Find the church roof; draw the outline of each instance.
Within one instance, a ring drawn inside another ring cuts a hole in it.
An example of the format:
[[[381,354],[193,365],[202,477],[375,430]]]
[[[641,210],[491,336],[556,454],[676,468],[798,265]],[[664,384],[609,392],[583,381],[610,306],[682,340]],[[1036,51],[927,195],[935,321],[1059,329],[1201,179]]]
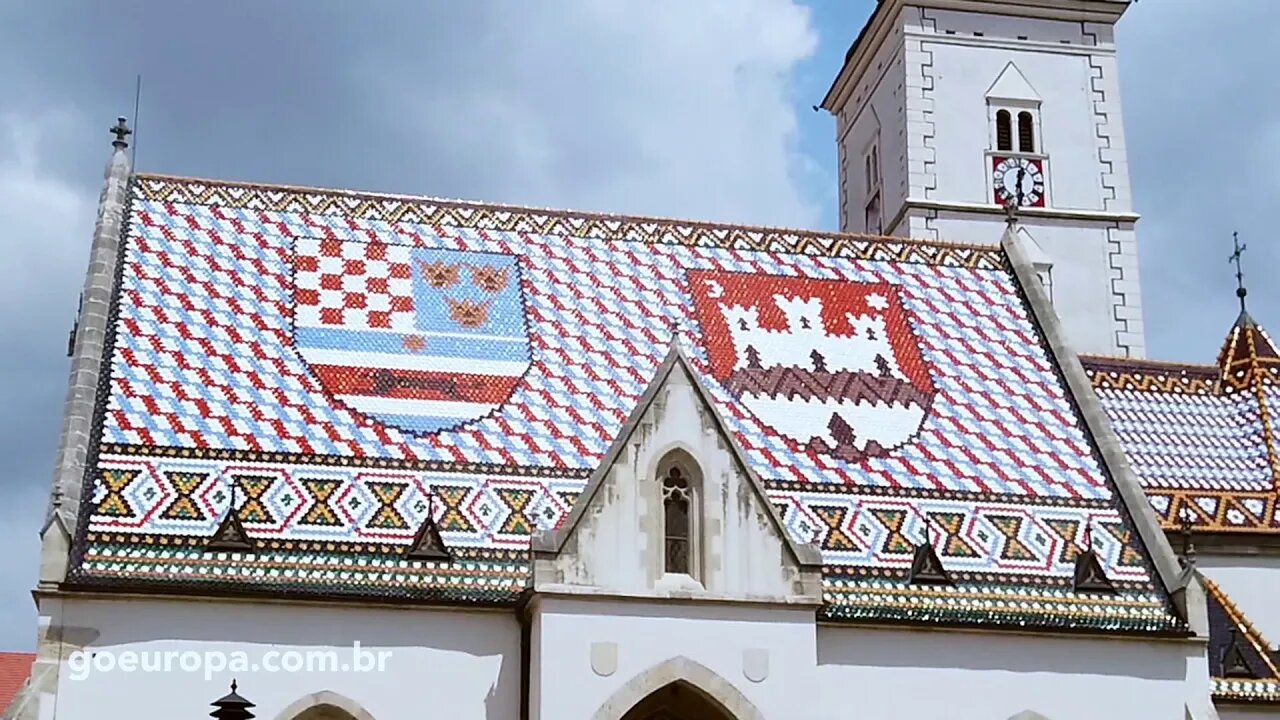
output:
[[[0,716],[4,715],[10,705],[26,683],[31,674],[35,657],[34,653],[0,652]]]
[[[1239,608],[1217,584],[1202,575],[1201,579],[1206,589],[1210,630],[1208,657],[1213,699],[1220,702],[1280,703],[1280,653],[1262,635]]]
[[[678,335],[716,406],[794,540],[822,551],[827,618],[1178,632],[1183,628],[1117,484],[1002,248],[547,211],[425,199],[139,175],[132,180],[93,443],[69,583],[73,586],[509,603],[527,588],[530,536],[562,523]],[[931,542],[953,584],[914,585],[908,580],[917,543]],[[1075,590],[1076,558],[1090,546],[1114,592]],[[423,539],[439,538],[424,554],[409,554]]]
[[[1166,529],[1173,529],[1188,519],[1199,532],[1280,534],[1280,427],[1280,356],[1265,330],[1243,311],[1229,332],[1215,365],[1187,365],[1102,357],[1083,358],[1083,363],[1132,467]]]

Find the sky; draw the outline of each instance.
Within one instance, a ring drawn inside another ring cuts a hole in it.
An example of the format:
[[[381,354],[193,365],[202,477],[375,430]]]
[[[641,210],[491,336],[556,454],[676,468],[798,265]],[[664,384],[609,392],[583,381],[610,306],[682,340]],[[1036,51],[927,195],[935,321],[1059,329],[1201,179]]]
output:
[[[347,3],[286,1],[256,4],[192,2],[41,3],[0,0],[0,176],[0,304],[0,457],[10,464],[0,476],[0,649],[32,650],[35,642],[34,586],[43,518],[67,383],[66,343],[83,277],[114,117],[132,114],[135,73],[144,76],[136,150],[139,170],[202,177],[336,187],[544,206],[836,230],[836,160],[833,118],[814,111],[873,4],[868,0],[603,0]],[[1280,193],[1280,74],[1273,72],[1269,30],[1280,17],[1275,0],[1149,0],[1133,5],[1119,25],[1121,84],[1138,231],[1149,356],[1172,360],[1211,362],[1236,312],[1233,271],[1227,262],[1233,230],[1246,242],[1251,314],[1280,330],[1279,246],[1266,234],[1265,215]]]

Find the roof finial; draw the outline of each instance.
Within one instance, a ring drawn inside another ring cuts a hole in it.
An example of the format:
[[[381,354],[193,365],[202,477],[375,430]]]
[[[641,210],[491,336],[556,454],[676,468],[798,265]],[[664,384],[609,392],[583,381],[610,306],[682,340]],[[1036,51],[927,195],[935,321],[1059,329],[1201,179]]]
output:
[[[1194,514],[1189,508],[1184,506],[1179,513],[1179,518],[1182,536],[1182,553],[1185,567],[1192,567],[1196,564],[1195,549],[1192,534],[1192,528],[1195,521]]]
[[[1247,245],[1242,245],[1239,241],[1237,232],[1232,232],[1233,244],[1233,252],[1229,257],[1229,262],[1234,263],[1236,267],[1236,272],[1237,286],[1236,295],[1239,301],[1242,314],[1246,312],[1246,301],[1247,291],[1244,285],[1243,279],[1242,262],[1242,253],[1247,249]]]
[[[1006,223],[1010,230],[1015,230],[1018,223],[1018,218],[1017,214],[1018,208],[1018,203],[1015,198],[1011,197],[1005,202]]]
[[[117,117],[117,124],[109,130],[117,137],[111,145],[118,150],[123,150],[128,147],[128,143],[125,138],[133,132],[128,128],[127,119],[123,116]]]

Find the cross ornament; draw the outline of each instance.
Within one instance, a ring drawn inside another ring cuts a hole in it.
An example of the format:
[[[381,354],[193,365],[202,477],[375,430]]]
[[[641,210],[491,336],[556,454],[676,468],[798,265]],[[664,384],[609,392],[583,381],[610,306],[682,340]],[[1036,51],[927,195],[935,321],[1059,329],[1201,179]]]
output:
[[[117,137],[112,143],[114,147],[121,149],[127,147],[126,137],[133,133],[128,127],[126,118],[122,116],[117,118],[117,124],[109,130]]]
[[[1247,247],[1239,242],[1238,233],[1233,232],[1232,236],[1233,242],[1233,252],[1229,257],[1229,263],[1234,263],[1236,270],[1237,287],[1236,294],[1239,300],[1242,312],[1245,312],[1245,298],[1247,294],[1243,281],[1242,256]]]

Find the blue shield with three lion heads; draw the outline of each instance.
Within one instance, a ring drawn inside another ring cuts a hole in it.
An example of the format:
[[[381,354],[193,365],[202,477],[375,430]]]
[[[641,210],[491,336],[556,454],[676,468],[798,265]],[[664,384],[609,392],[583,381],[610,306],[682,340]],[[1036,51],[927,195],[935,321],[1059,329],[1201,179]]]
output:
[[[297,349],[327,392],[354,410],[386,424],[415,432],[432,432],[452,428],[489,415],[511,396],[531,363],[518,259],[508,254],[414,247],[380,242],[349,242],[330,239],[302,238],[295,243],[295,338]]]

